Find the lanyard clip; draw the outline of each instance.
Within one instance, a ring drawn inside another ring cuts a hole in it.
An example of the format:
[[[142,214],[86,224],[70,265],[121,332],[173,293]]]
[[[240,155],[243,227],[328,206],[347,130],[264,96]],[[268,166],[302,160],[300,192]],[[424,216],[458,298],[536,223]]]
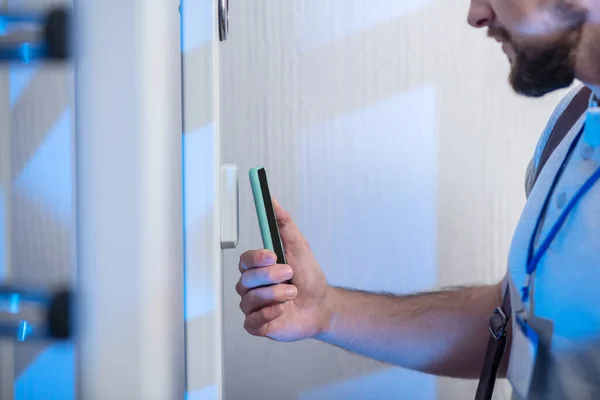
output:
[[[493,338],[497,341],[501,339],[502,337],[506,336],[506,328],[508,323],[508,319],[501,307],[497,307],[494,311],[493,315],[490,317],[489,324],[489,331]]]

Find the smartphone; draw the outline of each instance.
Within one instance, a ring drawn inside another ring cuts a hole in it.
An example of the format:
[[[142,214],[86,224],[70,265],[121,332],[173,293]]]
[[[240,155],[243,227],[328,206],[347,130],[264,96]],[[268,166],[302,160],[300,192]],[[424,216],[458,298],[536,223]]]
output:
[[[277,264],[287,264],[283,246],[269,188],[266,170],[262,167],[257,167],[250,170],[249,175],[255,205],[264,248],[273,251],[277,256]]]

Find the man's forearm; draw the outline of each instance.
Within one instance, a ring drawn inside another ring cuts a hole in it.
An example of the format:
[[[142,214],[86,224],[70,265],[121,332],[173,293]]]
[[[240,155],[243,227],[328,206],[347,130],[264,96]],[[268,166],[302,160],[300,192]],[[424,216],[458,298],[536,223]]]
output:
[[[478,378],[489,338],[488,321],[493,309],[501,304],[503,290],[500,285],[466,288],[405,296],[386,295],[332,288],[328,297],[329,310],[331,317],[328,329],[317,339],[378,360],[407,368],[437,375],[465,378]],[[500,374],[504,375],[509,346],[504,359],[504,367]]]

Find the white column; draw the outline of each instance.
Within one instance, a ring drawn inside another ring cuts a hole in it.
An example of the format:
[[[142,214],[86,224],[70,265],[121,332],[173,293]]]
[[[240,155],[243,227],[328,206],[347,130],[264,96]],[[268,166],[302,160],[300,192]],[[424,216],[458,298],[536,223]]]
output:
[[[78,271],[77,319],[79,398],[87,400],[126,399],[183,399],[185,389],[182,194],[182,134],[180,24],[177,0],[75,0],[76,46],[76,127]]]
[[[202,1],[196,0],[182,0],[183,37],[184,135],[185,197],[186,287],[186,334],[187,400],[219,400],[226,397],[223,393],[223,282],[220,220],[221,216],[220,198],[220,170],[221,160],[219,124],[219,47],[224,44],[219,42],[217,19],[217,7],[219,0]]]
[[[223,338],[223,284],[220,221],[221,216],[220,201],[220,168],[219,97],[219,48],[222,44],[218,40],[217,9],[218,0],[203,1],[195,0],[182,0],[183,35],[184,41],[183,55],[185,158],[184,156],[185,176],[186,305],[186,332],[187,400],[219,400],[223,398],[223,365],[222,360]]]

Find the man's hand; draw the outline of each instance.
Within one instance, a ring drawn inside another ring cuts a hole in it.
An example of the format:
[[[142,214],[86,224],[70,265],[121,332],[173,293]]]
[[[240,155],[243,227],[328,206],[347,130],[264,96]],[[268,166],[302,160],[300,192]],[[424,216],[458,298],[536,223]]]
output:
[[[383,362],[434,375],[473,379],[479,376],[489,337],[488,324],[489,314],[502,302],[503,284],[497,284],[401,296],[330,287],[307,242],[290,217],[279,205],[275,204],[275,210],[289,266],[276,264],[274,252],[266,250],[248,251],[241,256],[239,268],[242,275],[236,288],[242,299],[240,306],[246,316],[245,329],[252,335],[268,337],[280,341],[292,341],[313,338]],[[503,361],[500,376],[504,376],[507,362]],[[507,349],[510,349],[510,324]],[[291,285],[283,283],[291,278]],[[506,353],[504,360],[510,357]]]
[[[277,202],[273,201],[278,224],[287,260],[289,265],[277,264],[275,252],[267,250],[253,250],[243,253],[240,258],[239,269],[242,275],[236,286],[236,290],[241,297],[240,307],[246,317],[244,328],[252,335],[263,336],[280,341],[294,341],[316,337],[326,329],[329,322],[329,312],[326,305],[326,300],[329,289],[325,276],[314,256],[307,241],[298,229],[291,217]],[[291,284],[282,283],[291,279]]]

